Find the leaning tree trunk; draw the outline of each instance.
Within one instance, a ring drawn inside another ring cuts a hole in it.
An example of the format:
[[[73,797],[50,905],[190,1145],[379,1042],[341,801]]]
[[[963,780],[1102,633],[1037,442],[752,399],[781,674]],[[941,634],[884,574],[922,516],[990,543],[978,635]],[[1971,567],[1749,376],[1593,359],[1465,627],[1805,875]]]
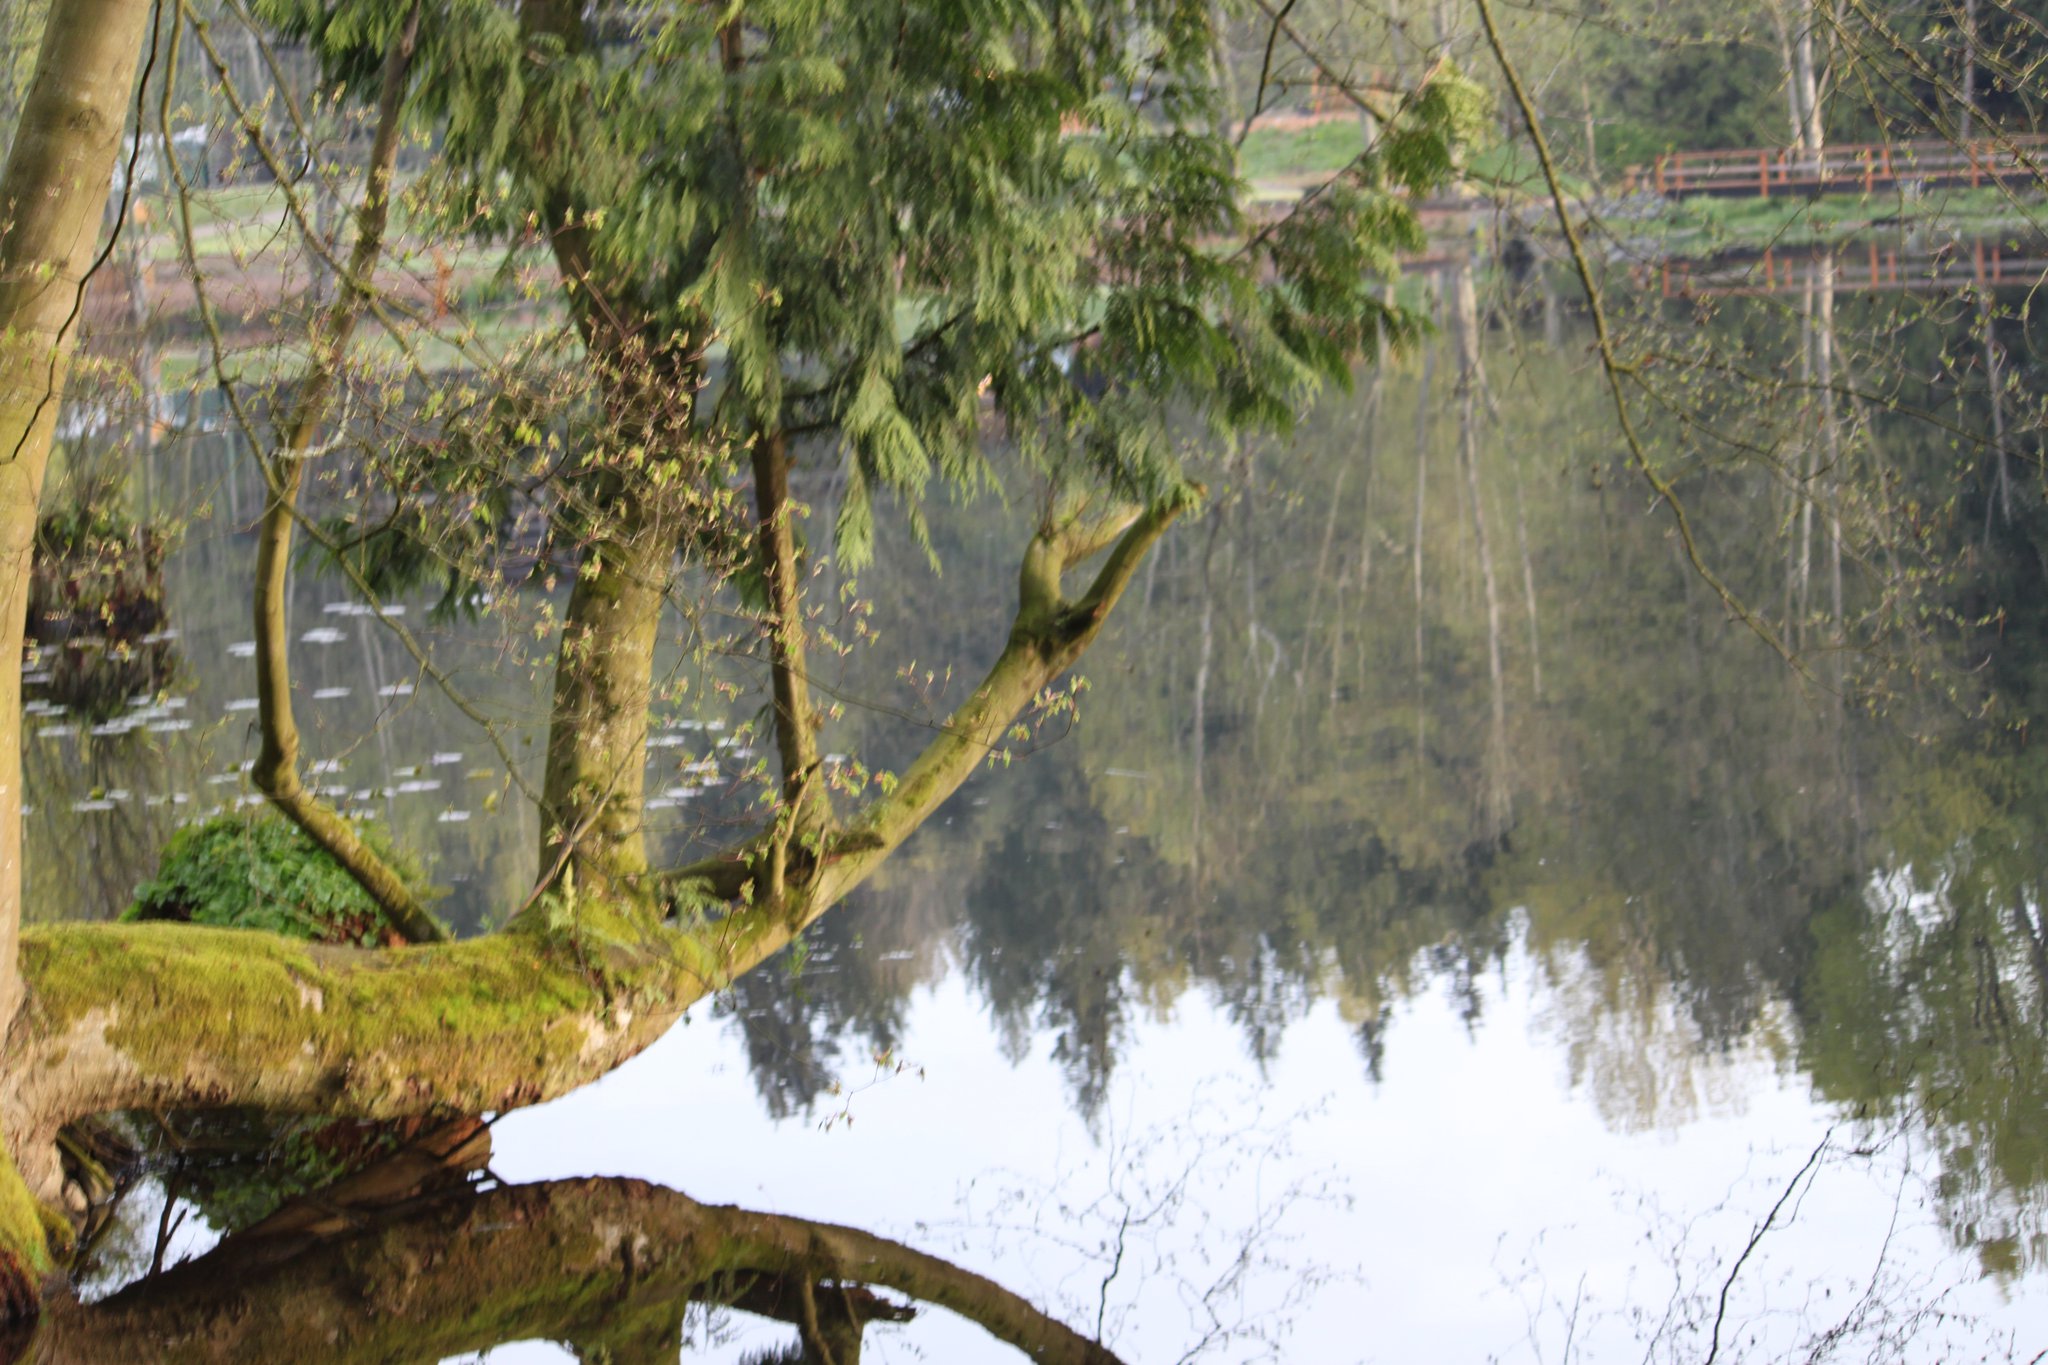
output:
[[[98,235],[142,44],[153,10],[148,0],[69,0],[51,7],[31,84],[0,180],[0,638],[18,655],[25,625],[38,507],[87,278],[93,266]],[[20,670],[10,661],[0,667],[0,1033],[10,1040],[24,993],[18,958],[22,903]],[[49,1264],[37,1211],[5,1153],[0,1153],[0,1321],[6,1321],[11,1303],[34,1295],[34,1280]]]
[[[448,936],[403,880],[358,834],[352,825],[304,784],[299,768],[300,735],[294,715],[289,664],[288,585],[291,551],[305,469],[317,430],[325,420],[351,337],[371,297],[373,273],[381,257],[390,206],[402,108],[420,16],[416,4],[385,59],[375,138],[347,272],[315,331],[312,362],[300,381],[275,454],[258,453],[267,488],[259,529],[253,607],[261,747],[250,776],[255,786],[348,873],[379,906],[388,924],[410,942],[432,941]]]

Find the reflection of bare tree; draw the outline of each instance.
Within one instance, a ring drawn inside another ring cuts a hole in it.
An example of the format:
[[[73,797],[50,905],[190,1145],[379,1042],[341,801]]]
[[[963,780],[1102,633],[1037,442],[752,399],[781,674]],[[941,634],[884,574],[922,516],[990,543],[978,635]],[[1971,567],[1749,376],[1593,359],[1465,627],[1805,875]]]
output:
[[[148,1356],[163,1361],[222,1361],[435,1359],[528,1338],[565,1341],[584,1359],[625,1363],[675,1360],[691,1303],[732,1308],[785,1322],[798,1331],[802,1362],[857,1365],[867,1323],[907,1321],[917,1310],[879,1290],[948,1308],[1033,1360],[1110,1365],[1116,1356],[989,1280],[899,1243],[844,1226],[697,1202],[678,1192],[633,1180],[596,1178],[488,1188],[466,1180],[488,1157],[488,1130],[463,1120],[219,1243],[212,1251],[93,1303],[52,1301],[35,1336],[2,1355],[47,1365]]]
[[[1474,550],[1481,577],[1486,611],[1491,720],[1481,779],[1480,808],[1481,837],[1497,837],[1506,831],[1513,815],[1509,775],[1500,595],[1484,506],[1478,460],[1479,395],[1483,384],[1477,302],[1469,260],[1461,260],[1451,269],[1452,321],[1458,356],[1459,456],[1466,483],[1474,534]]]

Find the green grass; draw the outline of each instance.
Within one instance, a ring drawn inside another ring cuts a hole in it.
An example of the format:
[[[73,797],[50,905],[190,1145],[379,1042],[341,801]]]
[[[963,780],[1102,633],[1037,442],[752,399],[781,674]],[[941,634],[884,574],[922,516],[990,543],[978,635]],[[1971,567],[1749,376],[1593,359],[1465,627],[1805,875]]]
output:
[[[1766,245],[1807,245],[1907,222],[1970,236],[1987,236],[2003,231],[2048,232],[2048,198],[1986,187],[1933,190],[1911,198],[1893,190],[1864,195],[1780,196],[1769,199],[1696,197],[1670,202],[1660,214],[1637,225],[1635,231],[1657,240],[1673,254],[1706,254],[1732,247]]]
[[[1283,130],[1254,127],[1240,149],[1241,174],[1253,183],[1293,176],[1331,174],[1345,166],[1364,149],[1363,134],[1356,120],[1343,119],[1298,130]]]

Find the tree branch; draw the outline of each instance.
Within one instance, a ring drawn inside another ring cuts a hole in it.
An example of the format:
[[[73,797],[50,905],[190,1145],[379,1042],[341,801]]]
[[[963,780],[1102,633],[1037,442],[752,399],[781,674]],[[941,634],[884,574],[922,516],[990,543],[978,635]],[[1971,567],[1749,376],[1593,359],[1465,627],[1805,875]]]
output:
[[[372,295],[371,281],[385,240],[404,97],[421,16],[415,3],[384,61],[376,127],[355,240],[338,293],[316,325],[310,368],[301,378],[277,451],[256,454],[269,490],[260,524],[253,602],[261,748],[251,773],[253,785],[327,853],[375,900],[391,927],[411,942],[440,941],[448,936],[395,871],[359,837],[351,824],[304,786],[298,768],[300,737],[293,712],[289,655],[288,578],[298,498],[315,434],[326,418],[348,344]]]
[[[203,1341],[210,1358],[296,1358],[351,1362],[464,1355],[516,1339],[651,1340],[678,1321],[685,1301],[726,1302],[801,1324],[797,1290],[835,1279],[879,1286],[957,1312],[1034,1361],[1065,1365],[1118,1365],[1117,1356],[985,1277],[893,1241],[844,1226],[735,1208],[703,1205],[681,1193],[629,1179],[588,1178],[472,1191],[466,1188],[385,1209],[358,1209],[345,1229],[281,1255],[261,1237],[231,1236],[213,1251],[88,1306],[71,1300],[52,1306],[36,1342],[45,1365],[124,1358],[138,1342]],[[900,1318],[904,1311],[864,1295],[872,1310],[854,1318]],[[789,1292],[760,1293],[764,1280]]]

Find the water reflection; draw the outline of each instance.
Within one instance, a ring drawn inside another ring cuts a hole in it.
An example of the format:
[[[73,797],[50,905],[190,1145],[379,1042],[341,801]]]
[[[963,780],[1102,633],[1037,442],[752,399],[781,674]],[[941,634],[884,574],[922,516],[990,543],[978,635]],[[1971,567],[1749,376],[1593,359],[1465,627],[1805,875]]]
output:
[[[1678,474],[1706,556],[1735,592],[1805,648],[1800,671],[1773,654],[1689,566],[1664,509],[1642,495],[1576,326],[1549,304],[1521,320],[1469,276],[1437,280],[1442,337],[1319,411],[1293,444],[1216,455],[1217,507],[1167,543],[1093,657],[1078,729],[1035,734],[1012,763],[979,776],[855,903],[818,926],[798,955],[734,984],[720,1002],[769,1115],[831,1114],[842,1090],[906,1051],[921,991],[964,980],[1012,1061],[1047,1046],[1073,1105],[1101,1130],[1135,1031],[1193,996],[1212,1004],[1261,1067],[1318,1011],[1341,1018],[1353,1051],[1325,1082],[1372,1087],[1398,1062],[1416,999],[1440,996],[1474,1035],[1502,1005],[1485,981],[1527,967],[1544,1035],[1610,1132],[1664,1132],[1741,1107],[1771,1068],[1845,1121],[1851,1151],[1908,1134],[1944,1232],[1990,1275],[2014,1279],[2043,1265],[2048,1119],[2041,1038],[2048,1021],[2048,790],[2027,740],[2048,616],[2047,529],[2024,464],[1954,435],[2037,429],[2042,349],[2016,297],[1819,296],[1832,276],[1803,269],[1789,295],[1637,299],[1633,322],[1685,377],[1670,408],[1645,399],[1652,446]],[[535,830],[476,735],[461,728],[378,623],[309,571],[292,604],[317,777],[430,853],[456,923],[476,927],[518,904],[531,880]],[[246,546],[218,523],[197,531],[166,569],[197,728],[105,745],[63,735],[31,741],[31,868],[38,904],[105,914],[121,906],[171,821],[243,798]],[[980,505],[935,522],[946,576],[898,564],[860,583],[897,656],[939,662],[922,686],[855,655],[829,683],[850,705],[825,745],[886,767],[945,706],[943,666],[989,658],[1014,585],[987,524],[1009,513]],[[652,755],[678,847],[745,742],[676,717]],[[543,658],[496,632],[437,631],[436,656],[531,731]],[[1816,400],[1823,362],[1853,394]],[[1730,355],[1774,384],[1731,377]]]
[[[0,1345],[0,1357],[50,1365],[134,1358],[140,1342],[159,1361],[431,1360],[532,1338],[562,1342],[584,1361],[672,1362],[684,1346],[704,1337],[708,1310],[735,1311],[784,1324],[796,1343],[760,1360],[856,1365],[871,1325],[905,1323],[931,1304],[961,1315],[1028,1359],[1114,1365],[1116,1357],[991,1280],[910,1247],[854,1229],[778,1214],[704,1205],[677,1191],[632,1180],[589,1179],[508,1185],[489,1179],[490,1129],[460,1120],[421,1132],[400,1149],[226,1237],[203,1254],[165,1269],[161,1244],[133,1282],[92,1302],[54,1301],[31,1337]]]

